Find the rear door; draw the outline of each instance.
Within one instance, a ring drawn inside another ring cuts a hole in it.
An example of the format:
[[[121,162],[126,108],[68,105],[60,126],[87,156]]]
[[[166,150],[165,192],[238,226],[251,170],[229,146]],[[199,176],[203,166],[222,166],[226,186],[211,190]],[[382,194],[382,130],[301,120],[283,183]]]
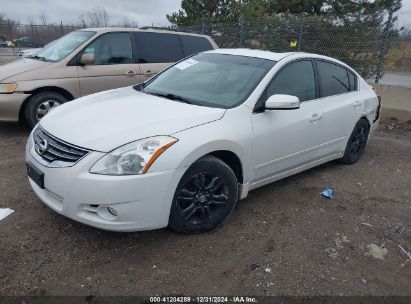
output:
[[[132,48],[131,34],[128,32],[112,32],[100,35],[90,44],[85,49],[82,53],[93,53],[95,59],[94,64],[78,67],[79,75],[80,90],[82,96],[97,92],[136,84],[140,82],[139,76],[140,72],[138,64],[134,63]]]
[[[323,127],[322,129],[321,140],[320,154],[324,157],[344,151],[347,141],[356,123],[361,117],[363,102],[360,92],[358,90],[357,78],[354,73],[345,67],[336,63],[329,61],[316,59],[316,65],[318,74],[322,113]]]
[[[167,33],[147,32],[140,31],[134,33],[135,37],[137,58],[140,65],[141,77],[142,82],[150,78],[176,62],[184,58],[184,54],[181,42],[178,34]]]

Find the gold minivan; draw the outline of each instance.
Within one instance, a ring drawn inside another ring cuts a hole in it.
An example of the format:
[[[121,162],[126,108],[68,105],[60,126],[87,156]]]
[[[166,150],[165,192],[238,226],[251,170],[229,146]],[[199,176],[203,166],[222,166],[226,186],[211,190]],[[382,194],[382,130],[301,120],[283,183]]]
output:
[[[209,36],[190,33],[158,30],[121,28],[91,28],[74,31],[47,45],[41,50],[30,57],[22,59],[0,66],[0,121],[17,121],[22,120],[32,127],[47,113],[63,103],[85,95],[105,90],[137,84],[143,82],[180,59],[199,52],[217,48],[216,44]]]

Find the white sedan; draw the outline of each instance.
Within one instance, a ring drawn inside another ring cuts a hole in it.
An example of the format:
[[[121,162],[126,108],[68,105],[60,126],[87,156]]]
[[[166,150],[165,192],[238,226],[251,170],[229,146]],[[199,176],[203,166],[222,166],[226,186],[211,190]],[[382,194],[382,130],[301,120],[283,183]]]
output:
[[[379,123],[379,99],[369,85],[349,66],[332,58],[306,53],[274,53],[266,51],[242,49],[219,49],[195,55],[174,65],[143,84],[94,94],[65,104],[43,118],[30,135],[26,150],[26,160],[30,184],[39,198],[53,210],[72,219],[91,226],[114,231],[134,231],[160,228],[168,226],[181,233],[198,233],[208,231],[222,224],[233,210],[238,200],[246,197],[249,191],[280,179],[335,159],[350,164],[357,162],[365,149],[369,136]]]

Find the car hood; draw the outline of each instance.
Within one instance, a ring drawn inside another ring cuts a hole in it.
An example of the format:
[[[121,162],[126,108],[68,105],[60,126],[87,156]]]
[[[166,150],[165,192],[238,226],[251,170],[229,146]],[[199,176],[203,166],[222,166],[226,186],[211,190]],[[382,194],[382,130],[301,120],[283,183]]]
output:
[[[0,82],[6,79],[19,74],[36,69],[41,68],[50,64],[52,62],[48,62],[37,60],[26,58],[20,60],[16,60],[7,64],[0,66]]]
[[[157,135],[169,135],[196,126],[220,119],[224,116],[225,110],[218,108],[211,108],[187,104],[135,91],[132,87],[128,87],[94,94],[69,102],[55,109],[41,120],[40,124],[43,129],[52,135],[62,140],[80,147],[103,152],[108,152],[122,145],[139,139]]]

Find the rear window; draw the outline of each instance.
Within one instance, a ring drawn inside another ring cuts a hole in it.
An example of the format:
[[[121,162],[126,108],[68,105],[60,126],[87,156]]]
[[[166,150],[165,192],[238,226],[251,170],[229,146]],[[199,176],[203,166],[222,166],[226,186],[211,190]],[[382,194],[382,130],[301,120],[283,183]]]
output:
[[[139,63],[172,63],[178,61],[184,57],[182,46],[178,34],[169,34],[146,32],[137,32],[136,34],[137,54]]]
[[[350,91],[354,91],[357,90],[357,80],[356,75],[352,72],[348,70],[347,70],[349,81],[350,87]]]
[[[199,37],[186,35],[180,35],[181,43],[182,43],[185,56],[189,56],[197,53],[214,49],[209,40],[203,37]]]
[[[321,97],[325,97],[350,92],[350,87],[347,70],[339,65],[334,64],[330,62],[320,61],[317,60],[317,65],[319,77],[320,91]]]

